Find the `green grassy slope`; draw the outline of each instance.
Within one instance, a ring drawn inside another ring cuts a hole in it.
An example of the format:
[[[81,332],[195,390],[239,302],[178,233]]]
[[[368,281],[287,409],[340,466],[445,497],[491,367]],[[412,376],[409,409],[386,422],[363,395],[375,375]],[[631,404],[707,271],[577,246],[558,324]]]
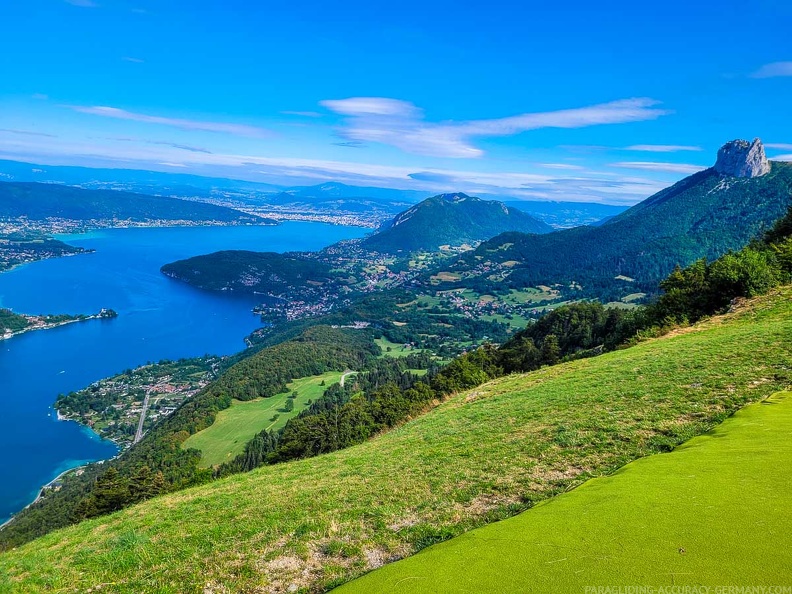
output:
[[[792,584],[792,534],[789,530],[792,488],[792,392],[783,392],[741,410],[711,432],[691,440],[673,452],[637,460],[609,477],[593,479],[571,492],[560,495],[516,517],[474,531],[430,548],[415,556],[383,568],[338,589],[339,594],[358,593],[523,592],[585,592],[587,586],[644,586],[665,587],[704,586],[775,586]]]
[[[314,458],[260,469],[200,487],[157,498],[118,513],[67,528],[0,555],[0,591],[82,592],[103,583],[102,592],[183,592],[288,591],[292,586],[316,590],[339,584],[387,562],[489,522],[510,516],[592,477],[610,473],[636,458],[666,450],[710,429],[740,407],[788,387],[792,378],[792,288],[753,301],[739,312],[633,348],[499,380],[451,398],[431,412],[395,430],[353,448]]]
[[[243,402],[235,399],[229,408],[219,412],[213,424],[205,429],[189,437],[181,446],[185,449],[194,448],[201,451],[202,455],[201,467],[215,466],[231,460],[243,451],[246,443],[262,430],[277,430],[285,426],[286,422],[308,406],[308,400],[314,401],[322,396],[327,387],[339,381],[342,376],[342,372],[328,372],[321,375],[302,378],[287,384],[287,392],[264,398]],[[289,413],[283,410],[289,397],[293,392],[297,392],[297,397],[293,399],[294,407]]]

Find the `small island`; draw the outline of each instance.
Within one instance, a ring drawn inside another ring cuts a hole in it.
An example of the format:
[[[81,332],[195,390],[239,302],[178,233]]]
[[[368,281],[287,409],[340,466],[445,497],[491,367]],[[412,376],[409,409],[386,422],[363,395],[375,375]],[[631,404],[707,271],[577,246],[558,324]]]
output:
[[[77,315],[62,314],[58,315],[36,315],[18,314],[8,309],[0,309],[0,340],[6,340],[27,332],[37,330],[46,330],[72,323],[98,319],[110,319],[118,317],[118,313],[112,309],[104,308],[97,313],[92,315],[81,314]]]

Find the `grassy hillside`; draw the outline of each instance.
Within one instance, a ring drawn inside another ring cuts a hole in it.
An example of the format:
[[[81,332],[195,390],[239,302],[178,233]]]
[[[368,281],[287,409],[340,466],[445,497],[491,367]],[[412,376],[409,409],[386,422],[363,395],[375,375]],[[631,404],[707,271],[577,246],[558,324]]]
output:
[[[262,430],[274,431],[283,427],[289,419],[294,417],[322,395],[327,387],[341,380],[342,372],[331,371],[320,375],[301,378],[286,385],[287,391],[268,398],[263,398],[244,402],[235,399],[229,408],[219,412],[213,424],[188,438],[182,445],[183,449],[193,448],[202,452],[201,467],[214,466],[229,461],[243,452],[246,443]],[[293,403],[293,410],[286,410],[287,403],[290,399]]]
[[[792,583],[792,535],[787,529],[792,501],[792,393],[784,392],[744,408],[708,434],[693,439],[669,454],[653,456],[631,463],[611,477],[595,479],[511,519],[484,527],[374,572],[339,589],[338,594],[367,593],[518,592],[585,592],[587,586],[644,586],[663,587],[745,585],[772,587]]]
[[[57,218],[81,221],[118,219],[142,222],[152,220],[197,221],[214,221],[232,223],[274,224],[275,221],[243,213],[233,209],[206,203],[108,190],[91,190],[55,184],[2,182],[0,186],[0,218],[14,218],[25,217],[30,220],[44,220],[48,218]]]
[[[507,207],[502,202],[485,200],[459,193],[438,195],[427,199],[396,216],[390,224],[378,232],[362,241],[362,245],[369,250],[387,253],[426,251],[435,251],[444,245],[456,246],[485,240],[507,231],[518,231],[524,233],[547,233],[553,230],[550,226],[519,210]]]
[[[463,276],[463,281],[448,285],[452,288],[475,286],[499,289],[578,281],[589,294],[600,295],[620,286],[624,295],[636,292],[636,283],[614,280],[619,274],[635,280],[638,286],[652,288],[678,264],[684,266],[701,257],[714,259],[731,249],[739,249],[766,230],[792,206],[792,164],[774,162],[770,173],[762,177],[743,179],[724,177],[709,169],[693,175],[651,197],[598,227],[581,227],[543,235],[527,235],[520,233],[506,233],[493,238],[462,257],[449,271]],[[487,283],[498,271],[506,275],[504,282]]]
[[[358,446],[306,460],[265,467],[204,486],[160,497],[115,514],[67,528],[0,555],[0,589],[7,591],[83,591],[101,585],[103,592],[179,592],[286,591],[292,587],[318,589],[337,585],[372,568],[491,521],[516,514],[591,477],[609,473],[639,457],[667,450],[713,427],[743,405],[788,387],[792,378],[789,362],[792,355],[792,288],[752,301],[735,313],[624,350],[498,380],[452,398],[428,414]]]

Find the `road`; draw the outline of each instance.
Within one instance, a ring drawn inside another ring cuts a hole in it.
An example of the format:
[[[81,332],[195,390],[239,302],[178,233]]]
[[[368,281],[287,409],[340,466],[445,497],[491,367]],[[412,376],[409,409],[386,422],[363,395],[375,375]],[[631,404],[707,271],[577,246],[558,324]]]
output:
[[[358,372],[352,371],[347,371],[345,372],[344,372],[340,379],[340,385],[343,389],[345,382],[345,380],[347,376],[356,374]]]
[[[133,441],[133,445],[137,443],[142,439],[143,435],[143,428],[148,406],[149,400],[149,393],[147,392],[145,396],[137,430]]]

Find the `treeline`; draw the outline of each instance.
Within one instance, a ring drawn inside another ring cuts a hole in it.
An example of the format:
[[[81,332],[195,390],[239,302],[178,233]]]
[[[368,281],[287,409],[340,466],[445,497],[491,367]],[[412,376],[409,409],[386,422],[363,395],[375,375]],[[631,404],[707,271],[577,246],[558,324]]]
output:
[[[103,476],[112,469],[118,473],[120,484],[130,485],[125,498],[123,486],[114,501],[123,507],[137,502],[146,490],[133,491],[131,487],[136,476],[147,468],[157,479],[158,491],[174,491],[212,479],[212,470],[198,468],[202,453],[193,449],[183,449],[182,444],[188,437],[212,424],[218,412],[229,407],[233,398],[244,399],[269,396],[286,391],[286,384],[301,377],[349,369],[359,369],[381,352],[374,342],[370,331],[332,328],[319,326],[305,330],[292,340],[264,349],[230,367],[223,376],[180,406],[175,412],[153,428],[141,441],[118,458],[108,462],[90,465],[81,476],[69,478],[58,491],[50,493],[35,504],[17,514],[13,522],[0,531],[0,548],[18,545],[50,531],[102,513],[108,508],[101,501],[95,502],[97,488],[103,489]]]

